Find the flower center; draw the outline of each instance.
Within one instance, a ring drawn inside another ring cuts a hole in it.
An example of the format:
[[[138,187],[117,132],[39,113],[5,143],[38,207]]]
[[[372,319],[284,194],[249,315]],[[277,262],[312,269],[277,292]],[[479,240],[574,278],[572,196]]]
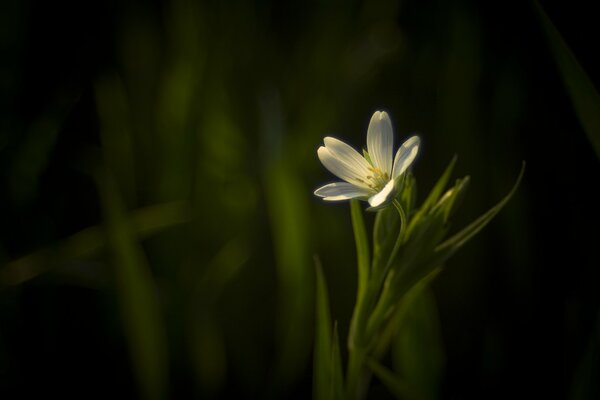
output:
[[[371,188],[377,191],[381,189],[389,182],[390,178],[387,172],[383,172],[381,169],[374,167],[368,167],[369,171],[373,174],[365,176],[367,180],[365,183]]]

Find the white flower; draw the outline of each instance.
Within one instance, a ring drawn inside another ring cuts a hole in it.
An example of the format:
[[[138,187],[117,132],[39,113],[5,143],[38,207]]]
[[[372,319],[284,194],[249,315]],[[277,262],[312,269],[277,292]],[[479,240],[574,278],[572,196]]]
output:
[[[420,141],[419,136],[412,136],[401,145],[392,161],[393,149],[393,133],[390,118],[386,112],[376,111],[370,121],[367,134],[367,159],[361,155],[349,145],[332,137],[324,137],[324,145],[318,149],[318,156],[323,165],[332,173],[345,181],[327,184],[318,189],[313,193],[327,201],[341,201],[355,198],[367,201],[372,208],[379,208],[385,206],[394,199],[399,179],[412,163],[417,155]]]

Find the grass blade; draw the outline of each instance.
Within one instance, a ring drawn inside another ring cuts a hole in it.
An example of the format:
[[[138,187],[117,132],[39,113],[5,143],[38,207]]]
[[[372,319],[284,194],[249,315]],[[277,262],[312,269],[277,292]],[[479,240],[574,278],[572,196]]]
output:
[[[445,188],[454,169],[458,157],[454,155],[449,164],[430,192],[426,199],[415,215],[411,220],[408,228],[407,235],[410,235],[422,217],[428,213],[430,209],[434,207],[439,200]]]
[[[55,244],[10,262],[0,270],[0,288],[22,284],[67,262],[87,259],[95,255],[106,247],[106,237],[103,226],[92,226],[76,233]],[[142,239],[169,228],[188,222],[189,207],[187,203],[182,201],[177,201],[145,207],[133,211],[127,216],[128,222],[135,235]]]
[[[525,170],[525,165],[524,161],[521,170],[515,183],[509,193],[498,203],[488,211],[462,230],[436,247],[436,252],[447,252],[447,257],[463,245],[491,221],[513,196],[521,181]]]
[[[450,178],[458,158],[455,154],[443,173],[430,192],[428,196],[421,207],[422,211],[426,212],[430,209],[437,203],[443,192]]]
[[[547,37],[550,49],[557,65],[577,116],[582,126],[597,154],[600,158],[600,96],[593,83],[580,64],[548,16],[538,2],[534,1],[535,7],[544,31]]]
[[[126,334],[128,340],[133,364],[140,388],[142,398],[152,400],[165,399],[167,394],[167,355],[166,336],[155,286],[142,249],[132,229],[125,218],[125,211],[115,183],[109,175],[99,174],[98,180],[106,226],[107,242],[113,256],[119,301]]]

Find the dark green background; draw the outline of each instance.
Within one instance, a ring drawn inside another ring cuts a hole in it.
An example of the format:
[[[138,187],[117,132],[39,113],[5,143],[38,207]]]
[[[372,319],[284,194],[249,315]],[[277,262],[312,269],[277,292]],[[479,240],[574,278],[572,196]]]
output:
[[[132,209],[183,200],[187,222],[133,240],[135,264],[143,270],[157,305],[168,385],[163,395],[173,398],[306,398],[310,396],[313,280],[312,254],[320,255],[328,280],[333,314],[344,338],[352,308],[356,281],[354,246],[347,204],[325,204],[311,194],[316,187],[335,179],[321,165],[315,153],[325,135],[337,136],[357,148],[363,147],[369,118],[375,110],[386,110],[392,118],[397,144],[418,131],[423,143],[413,170],[423,197],[455,153],[460,156],[456,176],[471,175],[472,185],[454,226],[462,226],[489,208],[509,190],[524,159],[528,166],[520,189],[502,213],[449,263],[434,285],[447,364],[441,386],[442,398],[598,398],[598,282],[599,162],[573,110],[532,3],[525,1],[492,2],[460,1],[291,1],[214,1],[90,2],[2,1],[0,21],[0,271],[4,271],[0,297],[0,398],[55,396],[84,398],[137,397],[141,394],[129,351],[131,339],[125,320],[137,321],[123,310],[123,293],[138,293],[118,284],[119,224]],[[597,17],[581,2],[541,3],[593,81],[598,82]],[[92,254],[75,257],[78,248],[60,251],[64,239],[90,226],[100,226],[102,246]],[[49,270],[16,285],[9,282],[14,276],[14,261],[35,253],[35,267]],[[209,275],[222,264],[234,269],[229,277]],[[390,397],[375,379],[372,398]],[[113,190],[101,185],[109,176]]]

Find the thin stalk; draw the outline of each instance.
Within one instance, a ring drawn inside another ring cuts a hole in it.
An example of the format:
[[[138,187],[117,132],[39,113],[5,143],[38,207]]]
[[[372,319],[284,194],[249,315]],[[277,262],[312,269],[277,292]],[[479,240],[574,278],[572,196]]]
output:
[[[394,199],[393,203],[399,214],[401,220],[401,224],[397,239],[384,269],[375,276],[370,277],[369,282],[363,296],[359,296],[355,307],[350,326],[350,332],[348,338],[349,359],[346,376],[347,378],[347,398],[354,400],[360,399],[365,396],[365,391],[369,378],[369,372],[365,367],[365,362],[369,347],[369,340],[366,329],[369,314],[375,305],[380,303],[385,294],[384,282],[401,246],[405,241],[406,237],[407,219],[406,215],[401,205],[397,199]]]

